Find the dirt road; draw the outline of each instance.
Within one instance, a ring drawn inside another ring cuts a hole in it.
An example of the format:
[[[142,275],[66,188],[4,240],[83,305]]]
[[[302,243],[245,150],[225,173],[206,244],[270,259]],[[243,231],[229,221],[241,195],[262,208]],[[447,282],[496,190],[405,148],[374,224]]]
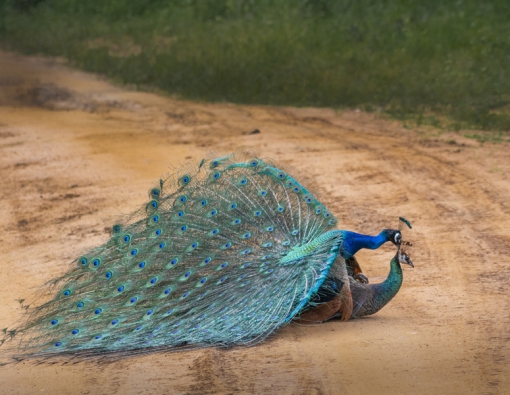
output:
[[[120,88],[88,74],[68,69],[59,61],[0,53],[0,250],[0,329],[13,324],[21,312],[16,299],[28,297],[41,284],[67,270],[71,260],[87,249],[108,239],[104,228],[112,225],[119,214],[129,213],[146,201],[147,191],[162,175],[188,158],[199,160],[211,150],[227,153],[240,146],[250,146],[292,168],[293,173],[315,178],[318,197],[338,216],[341,228],[374,234],[386,227],[396,227],[398,215],[407,217],[413,224],[415,270],[405,268],[404,285],[395,299],[377,315],[345,323],[333,322],[310,327],[292,324],[257,347],[158,354],[128,358],[109,364],[91,363],[40,365],[27,361],[0,367],[0,394],[48,393],[53,394],[238,394],[510,394],[510,143],[482,144],[458,134],[439,133],[431,129],[404,129],[401,123],[382,120],[369,114],[318,109],[301,109],[193,103]],[[373,283],[386,276],[394,249],[388,245],[377,251],[360,252],[359,260]]]

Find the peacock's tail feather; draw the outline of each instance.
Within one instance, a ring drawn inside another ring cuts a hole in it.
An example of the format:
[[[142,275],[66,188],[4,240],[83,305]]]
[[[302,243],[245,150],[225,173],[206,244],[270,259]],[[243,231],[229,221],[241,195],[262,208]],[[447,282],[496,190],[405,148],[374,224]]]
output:
[[[27,322],[15,331],[22,335],[20,345],[22,352],[33,355],[45,355],[83,352],[90,356],[113,351],[146,350],[153,348],[170,348],[187,345],[196,347],[217,345],[252,344],[260,341],[300,312],[321,285],[338,252],[344,234],[333,229],[337,220],[304,186],[274,164],[242,151],[228,156],[210,159],[182,168],[149,191],[149,201],[144,208],[131,215],[125,224],[113,226],[111,240],[76,260],[76,267],[55,281],[58,291],[52,299],[33,309]]]

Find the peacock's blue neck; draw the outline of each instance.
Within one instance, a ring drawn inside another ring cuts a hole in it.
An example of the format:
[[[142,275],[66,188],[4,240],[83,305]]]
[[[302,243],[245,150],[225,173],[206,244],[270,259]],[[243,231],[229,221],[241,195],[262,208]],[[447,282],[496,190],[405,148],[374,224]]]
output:
[[[377,249],[389,239],[384,231],[376,236],[365,235],[349,231],[344,231],[344,239],[342,247],[344,252],[343,257],[347,259],[351,257],[356,254],[359,250],[363,248],[372,249]]]

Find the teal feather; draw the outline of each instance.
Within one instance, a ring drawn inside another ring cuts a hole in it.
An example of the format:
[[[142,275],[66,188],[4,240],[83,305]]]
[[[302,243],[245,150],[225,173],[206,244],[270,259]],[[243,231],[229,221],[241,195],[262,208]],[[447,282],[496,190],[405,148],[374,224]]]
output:
[[[22,335],[20,347],[24,353],[32,355],[77,354],[96,355],[108,352],[142,352],[159,348],[249,345],[261,341],[305,309],[324,281],[338,254],[349,255],[341,248],[348,232],[333,229],[338,220],[298,181],[272,163],[241,151],[225,157],[202,160],[199,165],[188,165],[149,190],[149,201],[142,209],[129,216],[125,223],[113,226],[110,240],[77,259],[76,267],[54,282],[59,290],[52,299],[33,309],[27,321],[17,332]]]

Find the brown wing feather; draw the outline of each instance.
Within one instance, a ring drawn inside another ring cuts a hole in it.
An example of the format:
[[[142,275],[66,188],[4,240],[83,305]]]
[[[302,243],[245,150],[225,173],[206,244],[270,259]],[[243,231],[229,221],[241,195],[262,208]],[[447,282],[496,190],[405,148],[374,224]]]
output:
[[[338,257],[331,269],[328,275],[334,278],[340,279],[343,285],[338,295],[330,301],[319,305],[306,311],[300,315],[296,322],[303,324],[308,324],[324,322],[336,316],[341,316],[341,320],[346,321],[351,317],[353,310],[353,302],[350,286],[349,277],[346,266],[346,262],[343,258]]]
[[[356,258],[354,256],[345,260],[345,264],[346,264],[349,275],[354,276],[360,273],[363,273],[361,268]]]

